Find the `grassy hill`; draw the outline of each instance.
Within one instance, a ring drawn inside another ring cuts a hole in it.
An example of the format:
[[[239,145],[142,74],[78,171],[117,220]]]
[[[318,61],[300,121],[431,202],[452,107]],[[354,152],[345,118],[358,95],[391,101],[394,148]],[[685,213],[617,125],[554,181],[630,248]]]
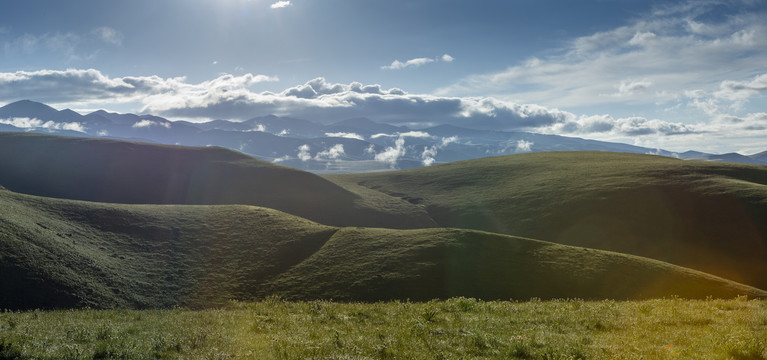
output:
[[[340,228],[327,226],[267,208],[241,205],[139,205],[109,204],[39,197],[0,190],[0,301],[0,308],[16,309],[90,307],[164,308],[174,306],[203,307],[223,305],[229,299],[252,299],[275,295],[293,299],[326,299],[359,300],[406,299],[421,300],[459,296],[493,299],[559,298],[563,297],[633,299],[678,295],[686,297],[733,297],[742,293],[753,297],[767,297],[763,291],[696,271],[645,258],[470,230],[448,229],[397,230],[368,228]]]
[[[398,228],[431,227],[436,225],[423,210],[403,200],[370,192],[364,197],[355,192],[367,192],[365,188],[347,190],[317,175],[255,159],[247,155],[217,147],[200,148],[162,145],[100,139],[77,138],[21,133],[0,133],[0,185],[15,192],[52,197],[113,203],[148,204],[242,204],[263,206],[280,210],[326,224],[344,226],[350,225]]]
[[[362,186],[421,206],[440,226],[482,230],[643,256],[692,268],[767,289],[767,167],[759,166],[678,160],[659,156],[588,152],[555,152],[516,155],[472,160],[404,171],[326,176],[332,181],[349,188]]]

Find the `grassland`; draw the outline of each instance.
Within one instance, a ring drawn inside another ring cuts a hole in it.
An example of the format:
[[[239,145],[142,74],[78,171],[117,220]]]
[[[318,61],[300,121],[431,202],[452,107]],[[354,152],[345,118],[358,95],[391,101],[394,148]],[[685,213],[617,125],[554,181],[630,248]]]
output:
[[[274,295],[297,300],[325,299],[373,301],[395,299],[426,300],[459,296],[487,299],[513,299],[578,297],[588,299],[640,299],[677,295],[691,298],[748,296],[767,297],[767,292],[693,270],[650,259],[472,230],[452,229],[395,230],[391,229],[330,227],[275,210],[245,205],[135,205],[98,203],[38,197],[0,190],[0,289],[0,307],[9,309],[62,308],[166,308],[177,306],[196,308],[220,306],[230,300],[259,299]]]
[[[101,139],[77,138],[24,133],[0,133],[0,185],[15,192],[49,197],[110,203],[137,204],[198,204],[203,205],[226,204],[256,205],[286,212],[328,225],[343,226],[367,226],[397,228],[420,228],[437,226],[424,211],[403,200],[358,187],[347,190],[317,175],[256,159],[244,154],[218,147],[185,147]]]
[[[222,308],[197,311],[180,309],[164,310],[75,310],[40,312],[0,313],[0,359],[309,359],[492,359],[767,359],[767,305],[765,301],[741,298],[726,300],[698,300],[662,299],[629,302],[568,300],[515,302],[485,302],[464,298],[425,302],[336,303],[323,301],[288,302],[272,298],[266,301],[249,303],[233,302]]]
[[[530,154],[475,160],[405,171],[324,177],[260,161],[227,149],[180,147],[98,139],[69,138],[31,134],[0,134],[0,184],[8,189],[0,192],[0,308],[123,308],[218,307],[233,299],[247,301],[275,295],[294,300],[330,299],[348,301],[415,300],[424,301],[462,296],[486,300],[543,298],[640,299],[674,296],[690,298],[766,297],[767,282],[767,170],[757,166],[687,162],[652,156],[600,153],[564,153]]]
[[[589,152],[558,152],[525,154],[479,159],[395,172],[337,175],[325,177],[336,183],[350,188],[362,186],[412,203],[424,209],[439,226],[481,230],[648,257],[692,268],[767,289],[767,167],[761,166],[679,160],[660,156]]]

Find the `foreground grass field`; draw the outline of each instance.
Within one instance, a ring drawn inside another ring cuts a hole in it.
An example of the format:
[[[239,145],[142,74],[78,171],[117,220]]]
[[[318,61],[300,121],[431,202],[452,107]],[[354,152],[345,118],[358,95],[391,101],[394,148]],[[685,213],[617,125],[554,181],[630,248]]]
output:
[[[624,302],[607,301],[589,302],[574,300],[514,302],[485,302],[464,298],[419,303],[403,302],[360,303],[290,302],[274,299],[252,303],[232,303],[221,309],[199,311],[181,310],[75,310],[43,312],[0,313],[0,359],[80,359],[121,358],[125,359],[174,358],[238,359],[246,358],[302,359],[306,358],[339,359],[355,358],[388,359],[516,358],[525,359],[657,358],[710,359],[767,359],[767,301],[742,298],[728,300],[688,300],[672,299]]]

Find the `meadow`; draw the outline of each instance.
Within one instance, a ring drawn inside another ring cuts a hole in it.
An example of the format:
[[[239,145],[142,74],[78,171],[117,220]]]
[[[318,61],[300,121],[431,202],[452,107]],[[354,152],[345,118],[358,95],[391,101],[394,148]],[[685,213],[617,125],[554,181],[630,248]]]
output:
[[[222,148],[197,148],[23,134],[0,134],[0,291],[0,336],[0,359],[515,359],[767,359],[767,196],[767,170],[761,166],[685,161],[646,155],[582,152],[527,154],[466,161],[404,171],[323,176],[275,165]]]
[[[767,359],[767,301],[744,298],[693,300],[673,298],[626,302],[567,300],[511,302],[507,301],[484,302],[469,298],[454,298],[442,301],[416,302],[400,301],[368,303],[345,303],[324,301],[292,302],[273,297],[259,302],[231,302],[221,308],[201,310],[173,309],[163,310],[75,310],[10,312],[0,313],[0,359],[308,359],[653,359],[668,358],[691,359]]]

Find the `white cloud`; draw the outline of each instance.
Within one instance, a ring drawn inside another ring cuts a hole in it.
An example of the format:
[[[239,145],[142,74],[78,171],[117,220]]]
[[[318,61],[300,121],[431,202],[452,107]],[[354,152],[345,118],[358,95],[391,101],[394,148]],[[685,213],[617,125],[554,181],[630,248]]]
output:
[[[564,112],[535,105],[522,105],[489,98],[472,97],[468,98],[444,97],[422,94],[409,94],[399,89],[384,89],[379,85],[366,85],[356,82],[348,84],[329,83],[323,78],[318,78],[301,85],[289,88],[279,93],[266,92],[255,93],[245,88],[231,88],[224,91],[174,92],[142,98],[146,105],[141,111],[171,117],[212,119],[216,118],[247,119],[259,114],[270,114],[308,118],[322,122],[335,121],[340,118],[367,117],[390,123],[418,122],[426,124],[433,123],[449,123],[480,128],[505,129],[519,129],[548,125],[562,121],[569,115]]]
[[[266,127],[262,124],[255,124],[255,126],[254,128],[249,130],[245,130],[245,132],[266,132]]]
[[[395,137],[399,136],[396,134],[392,134],[378,133],[370,136],[371,139],[377,139],[383,137]]]
[[[315,156],[315,160],[335,160],[340,158],[340,157],[345,155],[344,147],[343,144],[336,144],[329,149],[322,151],[318,152]]]
[[[325,133],[325,136],[330,137],[336,137],[347,138],[351,139],[364,140],[364,137],[358,134],[354,133],[337,132],[335,133]]]
[[[292,159],[289,155],[285,155],[285,156],[277,158],[276,157],[273,161],[274,163],[278,163],[290,160]]]
[[[746,81],[735,81],[729,80],[723,81],[720,85],[720,90],[715,93],[716,97],[732,100],[741,101],[758,94],[767,92],[767,73],[754,77],[753,79]]]
[[[516,151],[517,153],[530,152],[532,151],[532,147],[535,143],[528,141],[522,139],[517,141]]]
[[[291,1],[287,0],[289,1],[279,1],[274,3],[270,5],[270,8],[273,9],[284,8],[292,5]]]
[[[390,168],[395,168],[397,162],[400,158],[406,154],[405,143],[405,138],[400,136],[395,142],[395,147],[388,147],[383,151],[374,155],[374,160],[389,164]]]
[[[767,25],[764,21],[764,11],[746,12],[730,11],[717,16],[718,20],[703,20],[711,17],[697,15],[720,12],[730,5],[724,4],[686,2],[672,10],[658,11],[621,27],[577,38],[561,49],[551,51],[552,55],[512,65],[502,71],[468,76],[453,84],[437,90],[435,94],[443,96],[465,96],[495,94],[502,98],[539,104],[550,107],[586,107],[616,103],[642,104],[651,107],[656,104],[674,100],[673,96],[694,89],[716,90],[723,79],[741,79],[753,76],[754,71],[766,72],[763,59],[767,58]],[[623,84],[624,93],[632,96],[599,96],[615,92],[615,84]],[[638,91],[651,87],[657,91]]]
[[[649,88],[652,84],[652,82],[646,79],[641,80],[630,80],[622,81],[618,87],[618,95],[631,95],[640,92],[644,91]]]
[[[30,130],[38,129],[59,130],[64,130],[81,132],[85,133],[86,129],[81,123],[75,122],[64,122],[44,121],[34,118],[20,117],[12,117],[14,118],[0,119],[0,124],[10,125],[18,128]]]
[[[549,128],[547,132],[551,133],[564,134],[596,135],[629,136],[658,135],[665,136],[697,133],[701,131],[695,126],[682,123],[672,123],[656,119],[649,120],[642,117],[614,118],[609,115],[597,115],[593,116],[581,116],[576,118],[572,118],[565,122],[556,124]]]
[[[131,76],[111,78],[94,69],[69,69],[65,70],[51,70],[23,71],[0,73],[0,100],[15,100],[21,98],[30,98],[50,104],[65,103],[115,103],[138,102],[148,103],[157,109],[194,106],[201,106],[207,100],[226,98],[235,94],[226,94],[231,91],[238,92],[247,91],[247,87],[256,83],[274,81],[279,81],[276,77],[261,75],[246,74],[239,76],[224,74],[215,79],[196,84],[187,83],[185,77],[171,78],[162,78],[158,76]]]
[[[410,67],[419,67],[426,64],[442,61],[443,62],[451,62],[455,60],[451,55],[447,54],[443,54],[442,56],[434,58],[427,58],[425,57],[408,60],[403,62],[398,60],[394,60],[390,65],[382,66],[381,69],[388,70],[397,70],[404,69]]]
[[[394,60],[391,64],[392,65],[382,66],[381,69],[390,70],[396,70],[403,69],[409,67],[418,67],[430,63],[434,62],[436,60],[429,58],[417,58],[409,60],[403,62],[398,60]]]
[[[431,166],[436,160],[435,158],[439,150],[443,149],[451,143],[455,143],[459,140],[457,136],[453,136],[451,137],[443,137],[440,143],[429,147],[429,146],[424,147],[424,150],[421,155],[422,163],[425,166]]]
[[[432,136],[428,133],[423,131],[408,131],[410,132],[401,133],[397,134],[401,137],[405,137],[424,138],[428,138]]]
[[[168,122],[155,121],[146,119],[144,119],[137,122],[132,125],[133,128],[147,128],[155,126],[157,127],[161,127],[170,128],[171,124]]]
[[[300,146],[299,145],[297,157],[302,161],[305,162],[311,160],[312,158],[311,154],[309,153],[310,149],[309,144],[305,144]]]

